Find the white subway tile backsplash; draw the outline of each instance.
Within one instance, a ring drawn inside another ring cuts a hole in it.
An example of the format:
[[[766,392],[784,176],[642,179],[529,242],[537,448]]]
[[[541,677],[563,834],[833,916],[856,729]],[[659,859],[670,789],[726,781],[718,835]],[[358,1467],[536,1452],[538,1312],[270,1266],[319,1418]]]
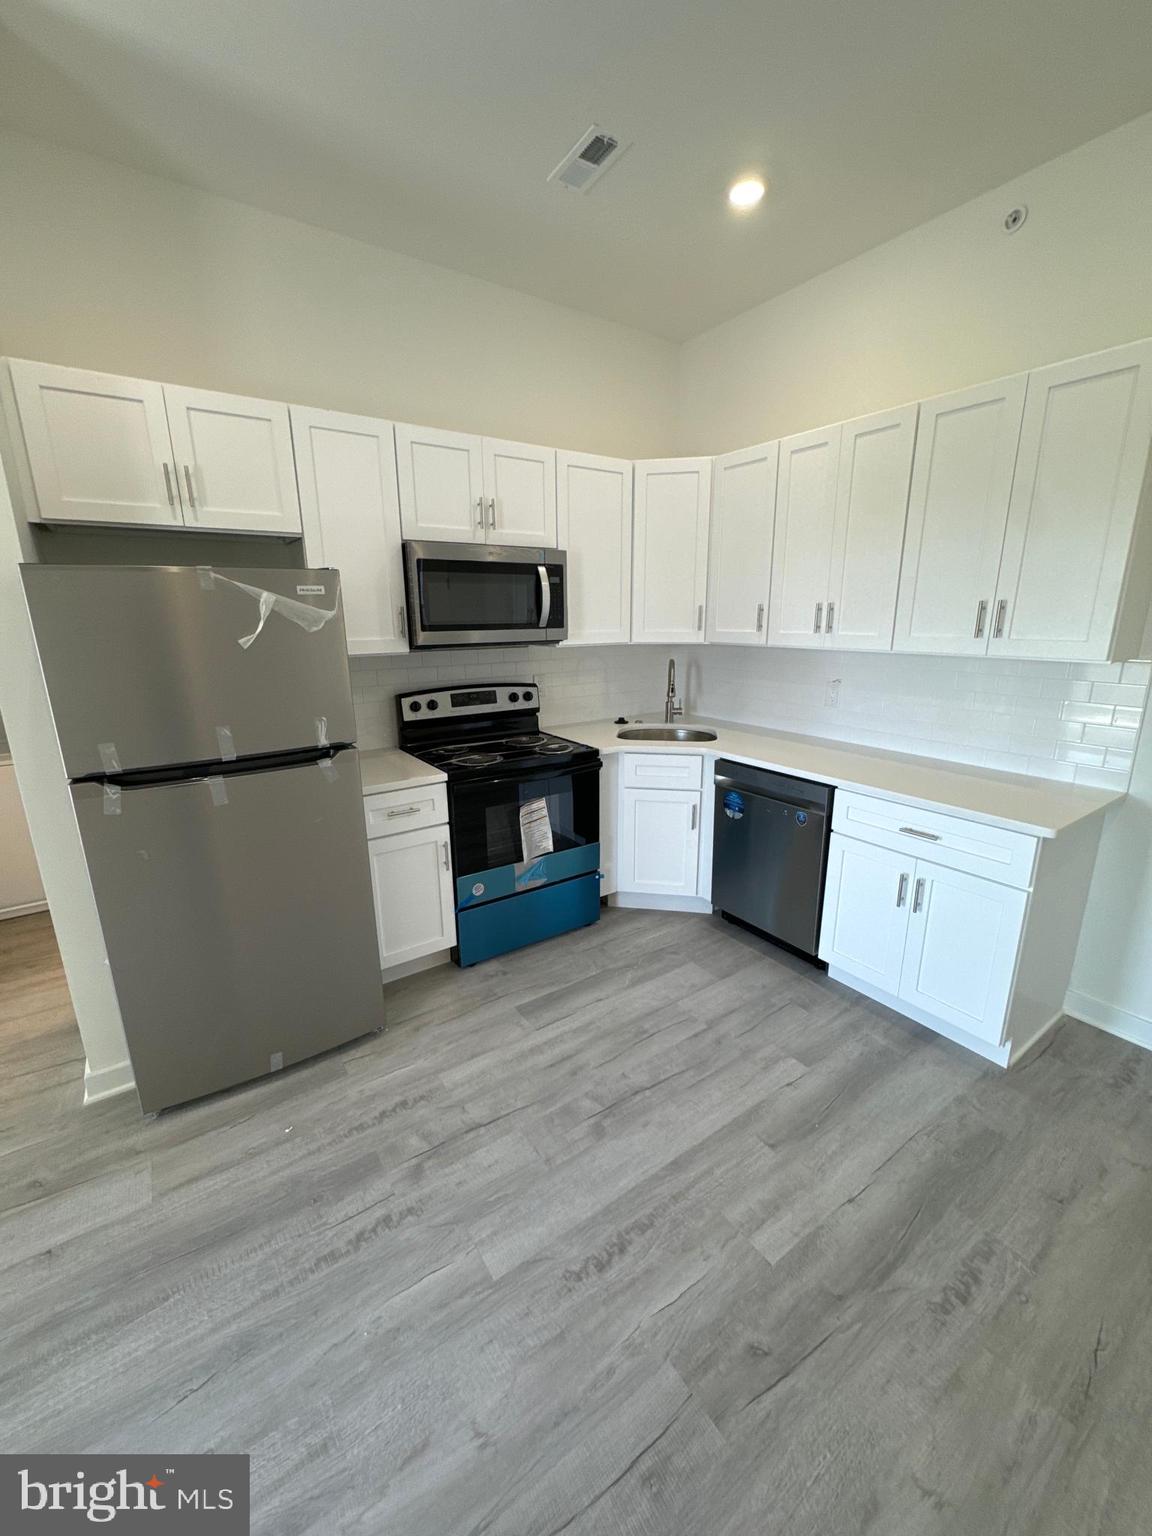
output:
[[[1067,781],[1126,787],[1152,669],[1147,662],[1110,665],[694,645],[676,654],[679,687],[688,713]],[[541,690],[542,718],[547,725],[623,716],[657,718],[662,708],[669,651],[661,647],[635,646],[477,648],[351,660],[352,684],[361,744],[367,748],[395,745],[394,697],[397,692],[458,681],[533,681]]]

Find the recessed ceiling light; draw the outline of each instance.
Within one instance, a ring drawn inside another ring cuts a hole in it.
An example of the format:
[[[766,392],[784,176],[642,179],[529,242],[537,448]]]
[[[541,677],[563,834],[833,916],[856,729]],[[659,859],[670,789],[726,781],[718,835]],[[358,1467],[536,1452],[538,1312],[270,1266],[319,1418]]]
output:
[[[747,177],[737,181],[729,188],[728,197],[729,203],[736,209],[747,210],[756,206],[765,194],[765,183],[760,177]]]

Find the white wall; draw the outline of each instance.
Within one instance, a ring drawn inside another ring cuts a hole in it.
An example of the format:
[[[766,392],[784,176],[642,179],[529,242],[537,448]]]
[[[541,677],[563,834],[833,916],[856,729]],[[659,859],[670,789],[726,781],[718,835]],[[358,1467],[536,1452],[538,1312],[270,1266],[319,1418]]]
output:
[[[804,284],[686,343],[682,350],[678,451],[716,453],[1152,335],[1152,113]],[[1021,201],[1030,208],[1027,223],[1011,237],[1000,229],[1002,214]]]
[[[671,450],[677,349],[673,343],[297,222],[18,135],[0,132],[0,353],[624,456],[658,455]]]

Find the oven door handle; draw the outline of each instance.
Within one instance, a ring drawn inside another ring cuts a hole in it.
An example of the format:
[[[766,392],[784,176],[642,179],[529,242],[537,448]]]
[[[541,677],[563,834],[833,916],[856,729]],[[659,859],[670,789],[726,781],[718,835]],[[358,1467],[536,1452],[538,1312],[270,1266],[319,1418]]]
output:
[[[453,798],[466,796],[469,791],[498,784],[524,784],[559,778],[574,779],[581,776],[599,773],[603,767],[602,760],[569,768],[542,769],[483,779],[471,779],[448,786]]]
[[[539,628],[547,629],[549,623],[551,606],[551,592],[548,569],[544,564],[538,564],[537,569],[540,586],[540,592],[541,614]]]

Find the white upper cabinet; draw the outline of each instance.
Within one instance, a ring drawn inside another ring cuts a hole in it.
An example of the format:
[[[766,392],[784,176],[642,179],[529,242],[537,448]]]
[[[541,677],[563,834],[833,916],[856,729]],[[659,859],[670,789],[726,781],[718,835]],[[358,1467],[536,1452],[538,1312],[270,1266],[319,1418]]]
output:
[[[1104,661],[1113,655],[1152,433],[1152,342],[1144,341],[1034,372],[1030,376],[994,612],[990,625],[989,654]],[[1147,585],[1137,582],[1144,609]]]
[[[829,579],[834,533],[841,425],[784,438],[779,445],[779,468],[768,636],[770,645],[820,647],[827,642]]]
[[[983,654],[987,647],[1028,377],[1020,375],[922,402],[920,409],[894,639],[896,650],[958,654]]]
[[[303,520],[306,560],[310,566],[334,566],[339,570],[349,654],[359,655],[407,651],[399,508],[392,423],[382,420],[292,406],[291,421]]]
[[[892,645],[918,408],[915,404],[845,423],[842,428],[837,484],[835,523],[825,619],[826,642],[835,649],[890,650]]]
[[[463,542],[485,542],[488,516],[484,495],[481,438],[468,434],[397,424],[395,434],[402,528],[405,539]]]
[[[498,544],[555,547],[557,540],[556,492],[556,451],[550,448],[485,438],[482,444],[484,490],[487,515],[487,541]]]
[[[633,640],[648,643],[675,644],[703,641],[707,580],[708,529],[712,460],[703,458],[644,460],[635,465],[635,540],[633,578]]]
[[[165,384],[164,396],[186,525],[204,530],[299,535],[301,523],[287,405],[280,403]]]
[[[556,542],[556,455],[553,449],[454,432],[397,424],[395,431],[402,528],[406,539],[554,546]]]
[[[775,442],[721,456],[714,461],[710,536],[707,640],[727,644],[764,645],[767,633],[767,617],[771,585],[773,540],[779,444]]]
[[[175,485],[175,472],[162,384],[23,360],[13,360],[8,364],[37,505],[28,513],[46,521],[182,527],[182,504]]]
[[[557,456],[557,544],[567,552],[568,644],[617,644],[629,641],[631,630],[632,507],[632,462],[561,451]]]

